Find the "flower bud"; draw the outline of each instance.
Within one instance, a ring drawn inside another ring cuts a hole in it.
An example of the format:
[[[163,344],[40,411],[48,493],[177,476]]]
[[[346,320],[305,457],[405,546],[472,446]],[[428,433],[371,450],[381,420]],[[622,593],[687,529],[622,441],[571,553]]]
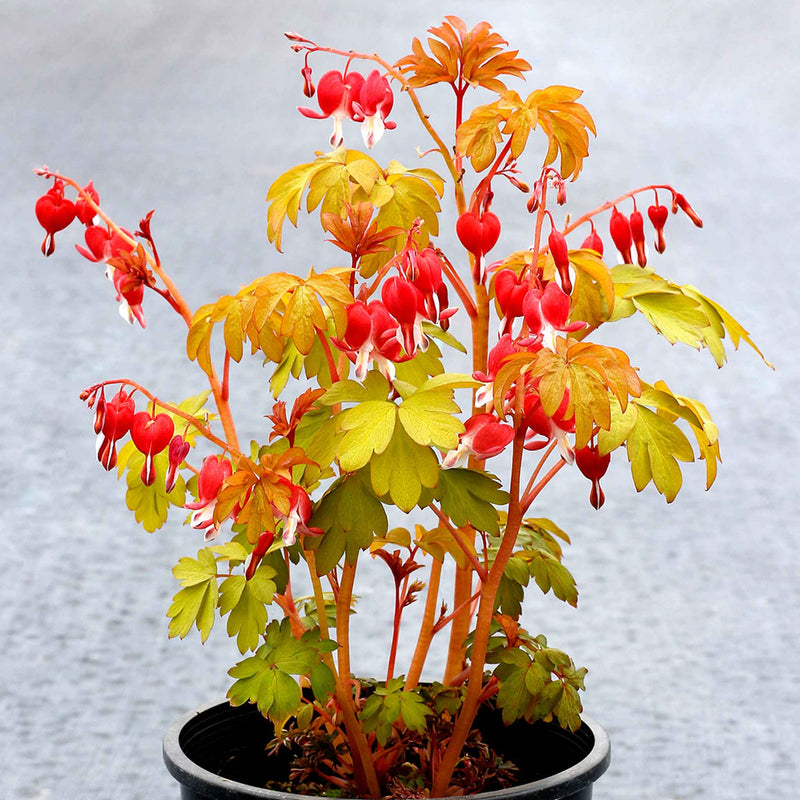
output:
[[[315,88],[311,79],[312,71],[310,66],[307,65],[300,70],[304,80],[303,91],[304,95],[309,98],[313,97],[315,93]]]
[[[564,291],[567,295],[571,292],[572,288],[571,280],[569,272],[569,263],[568,248],[565,237],[558,230],[552,229],[548,239],[548,244],[561,280],[561,284]]]
[[[611,237],[622,258],[623,263],[627,264],[632,263],[631,255],[632,237],[630,223],[627,217],[621,213],[614,207],[612,211],[609,227]]]
[[[651,205],[648,209],[648,217],[654,228],[656,233],[655,248],[658,253],[662,253],[666,250],[666,245],[663,231],[669,214],[667,207],[660,205]]]
[[[634,210],[629,220],[633,242],[637,253],[637,262],[640,267],[646,266],[647,261],[646,254],[643,216],[638,210]]]
[[[89,204],[85,198],[81,195],[77,199],[75,203],[76,216],[81,223],[85,225],[92,225],[96,214],[95,209]],[[99,204],[99,195],[93,185],[91,180],[82,190],[91,197],[95,204]]]
[[[678,193],[674,195],[673,204],[673,214],[679,208],[685,212],[696,226],[702,228],[703,226],[703,222],[683,195]]]
[[[602,256],[603,254],[603,244],[601,239],[593,227],[591,232],[583,242],[581,246],[584,249],[590,249]]]

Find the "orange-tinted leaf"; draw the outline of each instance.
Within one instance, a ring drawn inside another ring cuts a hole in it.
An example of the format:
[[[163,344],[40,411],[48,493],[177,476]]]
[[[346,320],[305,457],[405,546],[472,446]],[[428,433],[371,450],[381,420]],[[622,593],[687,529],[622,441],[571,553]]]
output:
[[[501,93],[507,88],[499,76],[522,77],[523,73],[531,68],[527,61],[518,57],[518,51],[506,49],[508,43],[485,22],[481,22],[468,31],[463,21],[455,16],[447,16],[441,26],[429,28],[430,36],[427,41],[432,55],[427,54],[419,40],[415,38],[412,44],[412,54],[398,61],[396,66],[404,72],[410,85],[415,88],[446,81],[458,89],[465,83],[474,86],[480,86]]]

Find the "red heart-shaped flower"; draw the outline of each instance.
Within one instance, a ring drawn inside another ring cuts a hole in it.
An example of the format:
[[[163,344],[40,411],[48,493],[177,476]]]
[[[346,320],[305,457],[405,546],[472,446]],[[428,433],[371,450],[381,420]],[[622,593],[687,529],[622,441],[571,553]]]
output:
[[[164,450],[169,444],[174,432],[174,424],[172,418],[162,412],[153,417],[148,411],[143,411],[136,414],[133,418],[130,433],[135,446],[142,453],[146,455],[155,455]]]
[[[526,279],[520,279],[514,271],[506,268],[501,270],[496,274],[494,286],[496,298],[504,316],[514,318],[523,315],[523,302],[530,286]]]
[[[456,225],[456,231],[459,239],[464,247],[478,258],[491,250],[497,242],[501,231],[500,221],[496,215],[491,212],[486,212],[479,216],[474,212],[468,211],[460,215]]]
[[[58,192],[50,191],[38,199],[35,206],[35,215],[40,224],[49,234],[53,234],[69,226],[76,216],[76,210],[74,204]]]

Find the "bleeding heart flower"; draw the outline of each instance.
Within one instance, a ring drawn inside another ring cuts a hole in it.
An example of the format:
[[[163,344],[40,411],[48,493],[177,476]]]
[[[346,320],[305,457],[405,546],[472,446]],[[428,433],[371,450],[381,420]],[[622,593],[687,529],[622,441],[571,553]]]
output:
[[[323,529],[307,526],[313,510],[310,498],[306,491],[300,486],[282,478],[281,483],[290,488],[291,492],[289,499],[289,508],[287,513],[273,503],[272,509],[278,521],[283,521],[282,539],[285,545],[290,546],[296,542],[297,532],[307,535],[318,536],[324,533]]]
[[[409,359],[403,353],[402,346],[398,338],[399,324],[380,301],[372,301],[368,304],[358,301],[347,307],[347,327],[343,340],[332,339],[333,343],[347,354],[356,365],[355,375],[358,380],[365,380],[371,361],[375,362],[382,374],[390,380],[394,379],[394,364]]]
[[[664,228],[669,215],[669,210],[664,205],[651,205],[648,209],[648,216],[656,232],[655,250],[659,253],[665,252],[666,244],[664,234]]]
[[[523,312],[523,301],[529,289],[529,283],[527,279],[517,275],[513,270],[507,268],[497,271],[494,280],[494,290],[495,296],[503,317],[502,333],[510,332],[515,318],[522,316]]]
[[[400,277],[394,276],[385,281],[381,289],[381,298],[386,308],[399,324],[400,330],[398,337],[402,344],[407,355],[413,356],[418,348],[423,351],[427,348],[428,341],[422,330],[421,323],[426,317],[425,313],[424,298],[422,294],[412,282]]]
[[[342,125],[343,120],[347,118],[353,118],[354,113],[353,104],[359,97],[365,78],[359,73],[354,71],[343,75],[340,71],[332,70],[325,73],[320,79],[317,86],[317,98],[320,108],[320,112],[304,107],[298,107],[299,112],[308,118],[322,119],[333,117],[334,121],[334,128],[329,141],[334,148],[339,146],[343,142]]]
[[[197,481],[198,499],[185,504],[185,508],[194,510],[190,523],[193,528],[205,530],[205,541],[211,541],[218,535],[220,528],[220,523],[214,521],[214,512],[218,495],[224,482],[233,472],[231,462],[220,456],[213,455],[205,458],[199,472]]]
[[[155,482],[156,475],[154,460],[154,456],[162,452],[169,445],[174,433],[174,423],[171,417],[163,412],[153,416],[147,411],[143,411],[136,414],[133,418],[130,431],[132,441],[136,447],[145,457],[145,462],[141,471],[141,479],[143,484],[149,486]]]
[[[361,122],[361,133],[366,146],[370,149],[382,136],[385,129],[393,130],[397,123],[386,119],[391,111],[393,104],[393,93],[387,78],[376,69],[371,72],[361,87],[357,99],[353,104],[353,120]]]
[[[497,216],[491,212],[485,212],[480,216],[472,211],[467,211],[459,216],[456,226],[456,230],[459,240],[465,248],[474,255],[476,261],[474,279],[479,283],[483,283],[485,279],[485,269],[483,256],[491,250],[498,241],[501,230],[501,225]]]
[[[99,406],[96,411],[94,425],[98,435],[96,447],[98,459],[104,468],[109,471],[115,467],[117,462],[116,442],[129,432],[135,413],[135,403],[132,397],[123,390],[119,390],[108,402],[102,401],[102,412]]]
[[[561,232],[553,228],[548,238],[548,245],[561,281],[561,287],[566,294],[571,293],[572,287],[569,271],[569,265],[568,248],[566,240]]]
[[[146,327],[142,306],[144,295],[144,284],[141,275],[126,272],[109,266],[106,273],[117,291],[117,300],[120,304],[119,313],[129,324],[133,324],[134,318],[142,328]]]
[[[439,324],[445,331],[449,324],[449,319],[458,309],[449,307],[449,303],[447,287],[442,278],[442,263],[436,252],[430,245],[420,250],[414,247],[407,249],[401,254],[400,263],[401,272],[415,287],[423,295],[424,315],[431,321]]]
[[[493,387],[493,382],[499,370],[507,357],[523,349],[519,344],[514,341],[511,334],[507,333],[500,337],[499,342],[489,351],[487,362],[487,372],[473,371],[473,378],[486,384],[477,390],[475,397],[475,404],[479,407],[484,406],[492,401]]]
[[[119,233],[111,231],[104,227],[90,224],[86,227],[84,238],[88,249],[76,244],[76,250],[87,259],[94,262],[105,262],[112,258],[118,257],[123,253],[131,251],[132,245]],[[132,237],[129,231],[124,232]]]
[[[697,227],[702,228],[703,226],[703,222],[686,199],[684,195],[678,193],[673,196],[673,213],[676,213],[677,209],[679,208],[685,212]]]
[[[80,222],[85,225],[91,225],[96,215],[96,211],[82,195],[79,195],[75,202],[76,215]],[[99,205],[99,195],[93,185],[92,180],[82,189],[95,203]]]
[[[552,439],[556,439],[562,459],[570,465],[574,460],[574,452],[567,438],[567,434],[574,432],[575,426],[574,413],[570,418],[565,419],[570,397],[569,391],[565,390],[562,401],[552,416],[548,416],[542,407],[540,397],[537,392],[526,395],[524,403],[525,422],[530,430],[529,436],[526,440],[525,448],[530,450],[541,449]],[[546,441],[538,442],[534,439],[536,435],[544,437]]]
[[[467,211],[459,216],[456,227],[457,235],[463,246],[477,258],[489,252],[498,241],[501,230],[500,220],[493,212],[486,212],[479,216],[474,211]]]
[[[64,198],[64,183],[56,177],[53,187],[36,201],[35,208],[35,214],[38,221],[45,230],[46,234],[41,246],[42,253],[46,256],[50,256],[55,251],[54,234],[69,226],[75,218],[76,210],[73,202]]]
[[[611,458],[611,452],[600,455],[598,446],[594,443],[590,443],[585,447],[575,451],[575,462],[582,474],[592,482],[590,493],[590,503],[596,510],[604,505],[605,497],[600,484],[600,479],[606,474]]]
[[[489,458],[501,453],[514,437],[514,429],[510,425],[500,422],[494,414],[488,413],[480,413],[472,416],[465,424],[465,431],[460,435],[458,446],[445,455],[442,462],[442,467],[446,469],[462,465],[472,455],[481,460]]]
[[[526,295],[523,302],[523,314],[532,335],[541,336],[543,346],[555,352],[555,345],[556,333],[568,333],[587,328],[588,324],[583,321],[568,322],[570,307],[570,297],[559,286],[556,281],[550,281],[543,291],[535,288],[530,290]]]

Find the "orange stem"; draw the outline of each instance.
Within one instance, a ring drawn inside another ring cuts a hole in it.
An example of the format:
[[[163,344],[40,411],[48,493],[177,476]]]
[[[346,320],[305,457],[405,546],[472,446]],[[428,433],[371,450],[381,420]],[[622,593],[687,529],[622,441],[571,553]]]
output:
[[[418,684],[421,674],[434,634],[434,625],[439,593],[439,588],[443,562],[434,559],[429,577],[426,599],[426,603],[415,650],[408,672],[404,689],[408,691],[414,689]]]

